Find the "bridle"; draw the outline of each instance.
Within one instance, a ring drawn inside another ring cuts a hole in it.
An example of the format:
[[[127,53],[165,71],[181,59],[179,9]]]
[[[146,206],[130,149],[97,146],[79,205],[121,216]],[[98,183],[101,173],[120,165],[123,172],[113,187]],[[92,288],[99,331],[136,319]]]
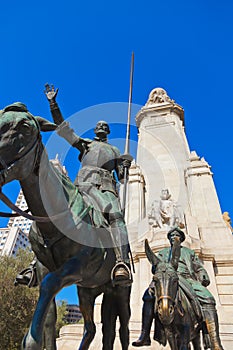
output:
[[[157,299],[157,303],[158,305],[160,301],[165,300],[170,300],[172,303],[174,307],[174,309],[175,307],[182,318],[184,315],[184,313],[179,306],[178,299],[179,291],[179,287],[178,287],[174,298],[170,296],[165,294],[166,295],[162,295]]]
[[[1,164],[3,168],[0,172],[0,179],[1,183],[5,182],[5,180],[10,172],[14,172],[18,164],[26,161],[27,158],[36,150],[33,167],[34,168],[37,161],[39,157],[40,151],[40,146],[39,148],[41,137],[41,136],[38,129],[38,135],[35,141],[26,153],[19,159],[7,165],[5,161],[0,157],[0,164]],[[0,217],[9,217],[7,218],[22,216],[28,219],[36,221],[44,222],[48,222],[51,220],[47,217],[40,217],[34,216],[28,213],[30,209],[28,209],[24,211],[22,210],[11,201],[2,191],[2,186],[0,186],[0,200],[12,210],[16,213],[12,213],[0,212]]]
[[[0,179],[1,183],[5,182],[5,180],[10,172],[13,172],[17,165],[21,162],[25,161],[27,157],[29,157],[30,156],[33,151],[34,153],[35,148],[37,148],[34,162],[33,167],[34,167],[39,155],[39,142],[41,139],[40,133],[39,135],[33,144],[29,149],[21,158],[16,160],[17,161],[11,162],[8,166],[5,161],[0,157],[0,163],[4,169],[0,170]]]

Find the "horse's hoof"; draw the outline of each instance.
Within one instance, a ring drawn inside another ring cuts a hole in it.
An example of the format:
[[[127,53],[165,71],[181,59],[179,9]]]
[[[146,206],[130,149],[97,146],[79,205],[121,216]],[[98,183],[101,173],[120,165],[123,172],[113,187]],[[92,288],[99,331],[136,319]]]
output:
[[[21,350],[42,350],[42,345],[39,345],[31,335],[32,334],[28,333],[24,336],[24,338],[21,345]]]

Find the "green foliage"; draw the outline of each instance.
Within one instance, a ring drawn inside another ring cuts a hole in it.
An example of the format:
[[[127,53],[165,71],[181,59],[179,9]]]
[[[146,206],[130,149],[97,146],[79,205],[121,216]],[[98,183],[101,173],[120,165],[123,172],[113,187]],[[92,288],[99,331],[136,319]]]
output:
[[[38,288],[29,289],[28,287],[20,285],[16,287],[14,285],[14,281],[17,274],[26,267],[28,266],[33,259],[33,254],[26,250],[20,250],[16,257],[2,256],[0,258],[0,336],[0,350],[18,350],[24,335],[28,328],[29,327],[33,312],[35,308],[38,296]]]
[[[78,322],[80,324],[84,324],[84,318],[82,316]]]
[[[59,337],[59,332],[62,326],[63,326],[69,323],[65,320],[65,316],[68,314],[67,307],[67,302],[63,300],[61,300],[56,303],[57,307],[57,314],[56,331],[56,337]]]

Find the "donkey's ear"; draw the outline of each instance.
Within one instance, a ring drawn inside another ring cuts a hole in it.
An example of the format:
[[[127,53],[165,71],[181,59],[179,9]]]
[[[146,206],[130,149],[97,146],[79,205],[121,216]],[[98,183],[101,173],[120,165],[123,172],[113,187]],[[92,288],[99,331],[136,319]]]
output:
[[[172,247],[172,253],[171,264],[175,270],[177,270],[180,257],[181,251],[181,243],[179,238],[177,237],[175,237],[175,240]]]
[[[41,131],[47,132],[48,131],[54,131],[57,127],[57,125],[41,117],[37,116],[36,115],[36,119],[39,124]]]
[[[160,262],[159,258],[155,255],[150,247],[147,238],[145,241],[145,249],[146,255],[150,263],[154,266],[155,266]]]

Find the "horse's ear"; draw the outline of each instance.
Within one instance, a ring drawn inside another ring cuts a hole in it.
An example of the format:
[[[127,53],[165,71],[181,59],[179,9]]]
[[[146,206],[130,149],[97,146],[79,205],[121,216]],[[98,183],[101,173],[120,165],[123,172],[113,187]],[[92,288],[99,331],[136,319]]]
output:
[[[37,116],[35,117],[40,127],[41,131],[47,132],[48,131],[54,131],[57,127],[57,125],[41,117]]]
[[[145,249],[146,255],[149,261],[152,265],[152,266],[156,266],[159,262],[160,261],[158,257],[155,255],[150,247],[147,238],[145,241]]]
[[[175,270],[177,270],[180,257],[181,251],[181,243],[179,238],[177,237],[175,237],[175,240],[172,247],[172,253],[171,264]]]

